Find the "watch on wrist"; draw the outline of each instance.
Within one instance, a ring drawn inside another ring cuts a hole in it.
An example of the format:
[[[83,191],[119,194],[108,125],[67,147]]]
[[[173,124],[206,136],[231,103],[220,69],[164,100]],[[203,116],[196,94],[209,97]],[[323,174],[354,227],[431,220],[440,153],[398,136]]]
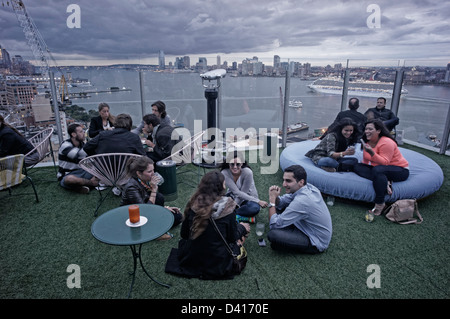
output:
[[[276,206],[275,203],[269,203],[268,207],[267,205],[268,208],[275,207]]]

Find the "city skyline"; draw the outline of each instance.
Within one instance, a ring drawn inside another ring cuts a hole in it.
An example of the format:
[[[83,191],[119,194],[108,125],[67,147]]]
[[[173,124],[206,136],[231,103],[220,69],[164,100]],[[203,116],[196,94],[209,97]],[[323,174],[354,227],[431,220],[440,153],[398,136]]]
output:
[[[59,65],[158,64],[158,51],[164,51],[167,64],[182,56],[190,56],[192,65],[201,57],[206,57],[209,65],[214,65],[218,56],[229,64],[257,56],[265,65],[272,65],[274,56],[279,55],[282,62],[292,61],[322,65],[341,63],[345,66],[347,59],[350,67],[363,65],[412,66],[417,65],[446,66],[449,61],[450,42],[449,29],[450,3],[437,1],[417,2],[404,0],[395,2],[383,1],[372,2],[356,1],[217,1],[213,2],[191,1],[186,5],[177,1],[109,1],[100,3],[45,0],[38,3],[24,0],[25,6]],[[0,30],[0,45],[12,55],[20,55],[29,60],[35,60],[12,8],[6,4],[1,7]]]

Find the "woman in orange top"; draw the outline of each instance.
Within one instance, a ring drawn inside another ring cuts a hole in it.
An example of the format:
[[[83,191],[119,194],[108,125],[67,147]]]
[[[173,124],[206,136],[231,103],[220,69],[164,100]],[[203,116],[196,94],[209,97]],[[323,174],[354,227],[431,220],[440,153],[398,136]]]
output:
[[[365,133],[362,139],[363,157],[363,162],[355,165],[354,172],[362,177],[372,180],[375,193],[375,206],[373,210],[375,215],[380,215],[385,206],[384,198],[386,194],[392,195],[392,182],[398,182],[406,180],[409,176],[408,162],[401,154],[396,142],[382,122],[377,119],[366,121],[365,128]]]

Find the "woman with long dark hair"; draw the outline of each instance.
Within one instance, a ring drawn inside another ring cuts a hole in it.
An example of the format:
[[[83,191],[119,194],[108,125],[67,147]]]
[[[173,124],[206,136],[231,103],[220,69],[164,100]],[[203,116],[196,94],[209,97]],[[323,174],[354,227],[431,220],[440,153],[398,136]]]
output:
[[[241,223],[237,223],[234,211],[236,204],[232,198],[225,196],[225,178],[219,171],[212,171],[204,175],[196,191],[187,204],[184,211],[184,218],[181,229],[181,239],[177,249],[173,249],[166,266],[166,272],[188,277],[194,277],[204,279],[230,279],[234,277],[233,266],[233,258],[227,249],[222,239],[212,224],[212,219],[232,250],[238,255],[240,251],[240,246],[250,230],[250,225]]]
[[[93,138],[98,135],[101,131],[114,129],[114,117],[111,115],[110,110],[110,106],[106,103],[103,102],[98,105],[98,110],[99,116],[92,118],[91,121],[88,132],[89,138]]]
[[[315,165],[329,172],[344,171],[351,171],[354,165],[358,162],[357,158],[343,156],[355,155],[355,144],[358,142],[357,139],[359,135],[358,125],[350,118],[343,118],[333,127],[315,148],[307,152],[305,156],[311,158]]]
[[[407,161],[402,155],[397,145],[397,143],[381,120],[377,119],[373,119],[366,122],[362,145],[363,151],[363,162],[355,165],[354,172],[360,176],[372,180],[375,193],[375,206],[372,210],[375,215],[380,215],[385,206],[385,194],[392,195],[392,182],[398,182],[406,180],[409,176],[409,165]]]
[[[152,109],[152,113],[156,115],[160,120],[160,123],[164,125],[168,125],[172,126],[171,118],[170,117],[167,113],[166,111],[166,107],[165,103],[159,100],[158,100],[151,105]]]
[[[240,207],[236,211],[238,221],[252,221],[251,217],[255,216],[260,212],[260,208],[264,208],[267,207],[268,203],[259,199],[253,176],[253,172],[246,162],[245,157],[241,152],[233,151],[228,154],[225,162],[222,164],[221,171],[225,178],[226,187],[228,188],[228,193]]]

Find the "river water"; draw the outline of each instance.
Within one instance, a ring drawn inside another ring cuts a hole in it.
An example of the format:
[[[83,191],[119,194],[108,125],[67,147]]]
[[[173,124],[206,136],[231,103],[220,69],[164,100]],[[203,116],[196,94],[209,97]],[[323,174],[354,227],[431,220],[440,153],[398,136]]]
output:
[[[233,77],[227,76],[221,80],[219,110],[221,114],[219,125],[221,129],[242,127],[244,130],[252,127],[258,130],[262,128],[282,128],[282,96],[285,92],[285,78],[261,77]],[[205,97],[205,89],[198,73],[166,73],[143,71],[143,92],[145,103],[145,113],[151,113],[151,103],[157,100],[165,101],[168,112],[172,119],[193,130],[195,120],[202,120],[204,130],[207,122],[207,101]],[[434,134],[441,140],[450,103],[450,87],[428,85],[412,86],[405,85],[408,92],[401,100],[398,114],[400,122],[396,129],[404,131],[404,138],[430,145],[435,145],[427,137]],[[87,110],[96,109],[100,101],[110,104],[112,114],[127,113],[132,116],[134,125],[142,119],[139,72],[134,70],[114,69],[97,69],[89,68],[71,70],[72,77],[88,79],[93,86],[72,88],[71,91],[81,91],[104,90],[114,86],[132,90],[106,93],[89,93],[90,97],[73,99],[72,103],[83,107]],[[307,85],[313,82],[291,77],[290,82],[290,99],[300,100],[304,105],[297,109],[288,107],[288,124],[306,122],[309,126],[309,132],[303,132],[304,136],[313,133],[314,129],[328,126],[335,118],[341,107],[341,96],[311,92]],[[376,104],[376,98],[358,97],[360,101],[359,111],[363,113]],[[391,105],[391,98],[387,96],[387,108]]]

